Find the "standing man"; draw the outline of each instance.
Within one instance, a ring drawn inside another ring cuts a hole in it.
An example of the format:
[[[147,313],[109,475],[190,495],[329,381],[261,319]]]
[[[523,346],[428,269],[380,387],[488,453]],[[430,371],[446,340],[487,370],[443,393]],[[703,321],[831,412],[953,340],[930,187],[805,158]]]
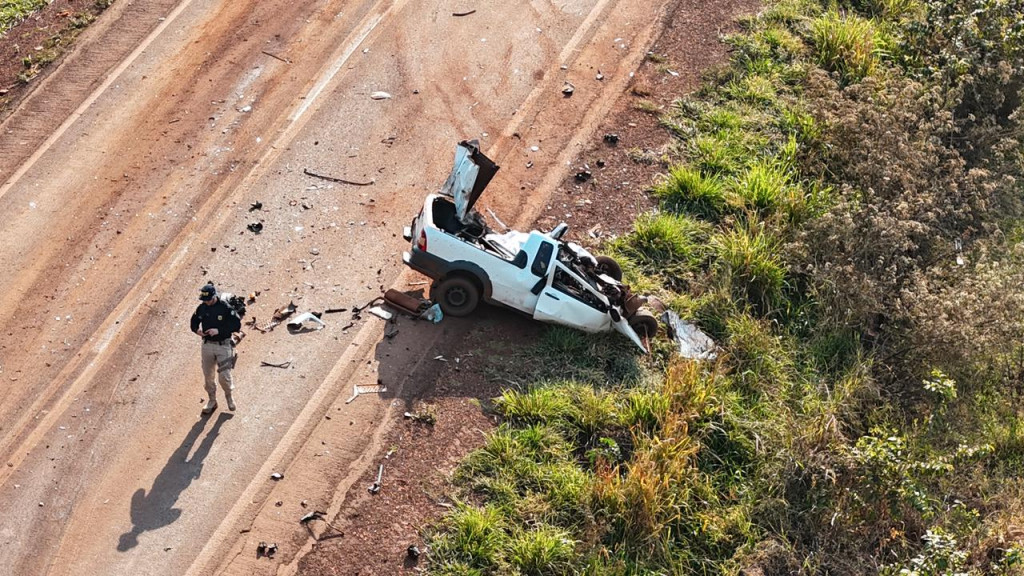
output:
[[[209,398],[201,413],[205,415],[212,413],[217,408],[215,377],[215,369],[219,374],[220,384],[225,393],[228,409],[234,411],[236,407],[232,397],[233,384],[231,373],[237,359],[232,334],[241,330],[241,320],[235,310],[223,299],[218,296],[215,286],[211,282],[201,288],[200,297],[201,303],[191,318],[191,330],[203,339],[201,356],[206,391]]]

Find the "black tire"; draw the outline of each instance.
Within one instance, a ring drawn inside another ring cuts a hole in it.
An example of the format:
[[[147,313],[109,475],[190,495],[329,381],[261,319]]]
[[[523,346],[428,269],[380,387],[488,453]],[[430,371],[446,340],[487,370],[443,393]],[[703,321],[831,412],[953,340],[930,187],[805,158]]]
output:
[[[652,315],[646,312],[639,312],[627,321],[631,328],[642,338],[652,338],[657,335],[658,327],[658,320]]]
[[[450,276],[434,284],[431,289],[431,299],[439,304],[444,314],[458,317],[470,315],[477,307],[480,297],[480,288],[470,279],[463,276]]]
[[[599,272],[608,276],[619,282],[621,282],[623,275],[621,267],[613,258],[606,256],[596,256],[597,265],[597,269]]]

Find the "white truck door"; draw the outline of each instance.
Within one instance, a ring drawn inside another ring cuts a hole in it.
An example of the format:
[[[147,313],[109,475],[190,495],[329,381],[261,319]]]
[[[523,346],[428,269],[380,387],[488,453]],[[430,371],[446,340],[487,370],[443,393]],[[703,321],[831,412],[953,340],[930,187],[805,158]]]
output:
[[[534,318],[538,320],[565,325],[592,333],[606,331],[611,328],[611,318],[607,312],[603,312],[570,294],[574,290],[579,292],[587,290],[581,283],[577,282],[561,264],[556,262],[539,297],[534,313]],[[555,279],[557,274],[563,281],[578,284],[567,288],[558,284]]]
[[[502,279],[491,279],[495,299],[506,305],[527,313],[533,315],[540,293],[539,285],[545,284],[555,256],[555,244],[536,233],[531,233],[529,239],[523,244],[522,249],[526,256],[525,265],[521,268],[510,264],[502,269]],[[499,284],[502,290],[499,296]]]

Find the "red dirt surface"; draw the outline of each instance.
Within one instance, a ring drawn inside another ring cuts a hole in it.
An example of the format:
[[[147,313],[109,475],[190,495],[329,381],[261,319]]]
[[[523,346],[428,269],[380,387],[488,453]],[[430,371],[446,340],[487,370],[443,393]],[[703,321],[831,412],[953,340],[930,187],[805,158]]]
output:
[[[14,574],[393,574],[424,567],[408,562],[406,550],[446,509],[451,471],[495,423],[485,406],[508,383],[487,381],[486,366],[502,362],[506,344],[530,340],[545,328],[516,315],[490,308],[471,319],[447,319],[438,326],[401,319],[394,339],[383,338],[383,323],[370,315],[326,314],[327,328],[298,334],[249,331],[236,372],[238,411],[203,419],[197,339],[186,330],[198,287],[209,280],[234,293],[261,292],[248,314],[265,323],[275,308],[294,301],[301,311],[364,305],[387,287],[416,288],[423,279],[402,269],[400,230],[449,171],[454,141],[476,137],[502,168],[482,202],[515,227],[569,222],[573,238],[586,244],[627,231],[634,216],[654,205],[644,192],[664,166],[634,162],[629,151],[663,151],[670,138],[636,103],[643,98],[662,108],[696,86],[697,73],[725,56],[717,34],[754,5],[746,0],[695,1],[557,0],[520,6],[497,0],[475,1],[471,16],[451,16],[468,8],[434,0],[325,0],[311,4],[279,0],[118,0],[77,38],[74,49],[23,88],[9,89],[10,111],[0,122],[0,268],[0,380],[8,385],[0,400],[0,566]],[[0,39],[0,83],[20,72],[20,56],[90,2],[59,0]],[[356,188],[312,179],[305,170],[373,184]],[[255,556],[260,541],[279,544],[274,559]],[[402,416],[407,412],[437,414],[433,426]],[[297,522],[310,510],[323,510],[327,521]],[[356,386],[382,386],[383,392],[352,396]],[[586,163],[594,176],[581,184],[573,176]],[[366,492],[384,464],[380,493]],[[647,51],[666,56],[662,63],[643,60]],[[565,81],[577,87],[570,99],[560,93]],[[601,140],[606,132],[620,135],[616,147]],[[287,370],[260,365],[289,359]],[[388,91],[390,100],[369,99],[374,91]],[[246,225],[259,221],[264,231],[253,235]]]
[[[304,576],[365,576],[412,573],[429,565],[429,552],[423,540],[423,528],[440,521],[457,489],[451,476],[461,459],[484,443],[485,435],[497,425],[498,419],[486,409],[509,383],[488,381],[483,365],[503,362],[501,351],[492,348],[481,358],[459,364],[442,363],[430,386],[425,387],[411,411],[429,411],[437,416],[433,427],[404,417],[383,443],[388,449],[375,460],[385,466],[383,488],[374,496],[365,489],[375,481],[378,468],[372,467],[356,483],[342,511],[301,562],[298,573]],[[664,31],[648,51],[661,57],[646,60],[636,73],[632,86],[621,98],[549,200],[536,221],[536,228],[547,229],[564,220],[571,225],[569,237],[584,245],[599,246],[602,240],[631,231],[634,218],[658,205],[648,192],[654,180],[668,169],[663,164],[638,162],[629,156],[632,149],[662,157],[672,139],[654,115],[637,109],[638,100],[646,100],[664,111],[673,100],[698,88],[701,73],[723,63],[727,53],[717,34],[735,28],[737,17],[754,12],[759,4],[749,0],[709,3],[680,1],[667,18]],[[544,328],[512,314],[495,311],[473,326],[459,346],[442,350],[448,359],[457,357],[460,350],[477,349],[479,342],[528,342]],[[581,183],[574,174],[589,168],[593,178]],[[409,546],[417,546],[423,555],[414,559],[407,551]],[[618,134],[618,144],[605,142],[604,134]]]

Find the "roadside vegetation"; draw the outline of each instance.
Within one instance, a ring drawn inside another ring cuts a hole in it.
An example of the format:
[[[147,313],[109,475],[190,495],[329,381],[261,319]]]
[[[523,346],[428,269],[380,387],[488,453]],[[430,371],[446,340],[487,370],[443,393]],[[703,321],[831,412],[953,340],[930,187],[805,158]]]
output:
[[[0,106],[0,115],[7,112],[14,95],[12,89],[29,84],[34,79],[45,69],[68,51],[80,33],[93,22],[101,12],[110,6],[115,0],[94,0],[82,10],[75,12],[65,10],[58,13],[55,21],[58,25],[41,28],[33,25],[33,17],[46,10],[57,12],[50,0],[0,0],[0,40],[6,44],[13,44],[18,61],[16,66],[9,62],[0,62]],[[8,70],[16,70],[9,74]]]
[[[637,220],[634,231],[603,247],[623,264],[627,281],[696,323],[722,346],[715,362],[680,359],[667,339],[657,340],[651,357],[637,357],[616,336],[594,337],[555,327],[501,378],[517,384],[494,402],[503,424],[456,471],[461,501],[429,534],[430,574],[900,574],[1021,573],[1024,569],[1024,146],[1024,2],[1020,0],[846,0],[842,2],[779,0],[745,23],[742,32],[726,40],[734,47],[729,65],[711,75],[699,93],[678,99],[660,121],[675,137],[673,164],[653,187],[661,208]]]

